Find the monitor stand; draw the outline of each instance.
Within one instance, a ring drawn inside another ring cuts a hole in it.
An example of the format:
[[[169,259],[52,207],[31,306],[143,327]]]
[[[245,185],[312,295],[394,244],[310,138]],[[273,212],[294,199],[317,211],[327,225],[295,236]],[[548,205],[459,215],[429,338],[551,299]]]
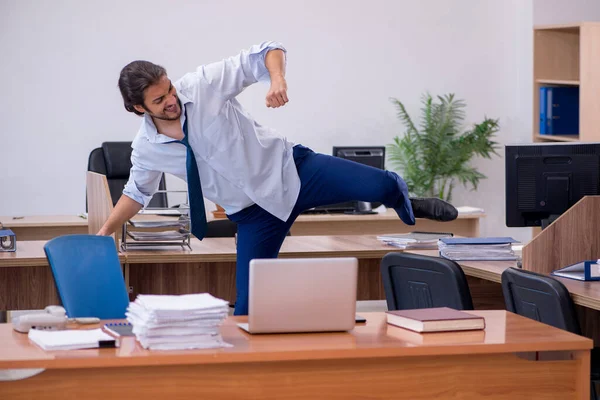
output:
[[[547,218],[541,220],[541,229],[543,230],[545,229],[561,215],[556,214],[552,214]]]

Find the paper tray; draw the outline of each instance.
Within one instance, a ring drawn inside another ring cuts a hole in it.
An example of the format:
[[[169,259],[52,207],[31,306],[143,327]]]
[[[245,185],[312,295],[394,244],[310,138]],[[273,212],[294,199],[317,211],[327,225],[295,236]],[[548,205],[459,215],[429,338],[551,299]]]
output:
[[[158,221],[142,221],[128,220],[129,224],[135,228],[180,228],[186,227],[189,221],[187,220]]]
[[[148,242],[163,241],[180,241],[185,240],[190,237],[190,232],[184,229],[180,229],[176,231],[174,230],[171,231],[153,232],[127,231],[127,236],[131,238],[136,241],[144,241]]]

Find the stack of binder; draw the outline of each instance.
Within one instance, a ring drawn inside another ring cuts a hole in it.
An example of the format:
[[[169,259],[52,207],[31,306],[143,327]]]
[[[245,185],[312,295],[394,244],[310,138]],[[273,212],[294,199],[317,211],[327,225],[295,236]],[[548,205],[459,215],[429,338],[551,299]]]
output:
[[[438,244],[440,256],[455,261],[480,260],[500,261],[498,260],[517,260],[518,258],[515,254],[512,248],[512,243],[516,242],[513,238],[507,237],[483,237],[479,238],[441,238]]]
[[[216,298],[206,292],[201,294],[177,295],[138,295],[135,301],[130,304],[126,313],[127,319],[131,324],[133,333],[144,348],[154,350],[168,350],[201,349],[223,347],[230,347],[230,345],[223,341],[220,331],[220,327],[227,316],[229,307],[227,301]]]
[[[540,135],[575,135],[579,134],[579,87],[573,86],[541,86],[539,94],[540,122]]]

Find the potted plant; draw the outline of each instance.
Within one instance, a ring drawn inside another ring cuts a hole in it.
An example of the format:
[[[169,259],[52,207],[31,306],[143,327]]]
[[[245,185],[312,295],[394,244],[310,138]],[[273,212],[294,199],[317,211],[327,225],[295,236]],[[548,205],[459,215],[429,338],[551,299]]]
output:
[[[498,120],[487,118],[467,129],[463,128],[465,101],[455,98],[454,94],[439,96],[435,99],[427,93],[422,99],[421,118],[419,125],[415,124],[401,101],[392,97],[391,101],[398,108],[398,115],[406,129],[404,137],[394,137],[394,143],[388,146],[388,158],[392,165],[401,171],[401,175],[406,182],[411,195],[421,197],[438,197],[447,201],[451,201],[453,189],[458,181],[466,187],[470,184],[473,190],[477,189],[480,180],[487,177],[469,163],[475,155],[487,158],[497,154],[497,143],[491,139],[499,129]]]

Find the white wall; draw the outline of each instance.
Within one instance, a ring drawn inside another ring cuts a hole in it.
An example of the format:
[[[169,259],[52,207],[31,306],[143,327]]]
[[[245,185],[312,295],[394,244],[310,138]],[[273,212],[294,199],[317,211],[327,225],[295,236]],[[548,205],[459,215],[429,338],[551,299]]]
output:
[[[1,154],[3,165],[10,165],[0,176],[0,215],[71,214],[85,210],[85,171],[89,152],[103,141],[133,139],[139,124],[139,118],[124,111],[116,84],[120,68],[133,59],[147,59],[165,66],[173,79],[199,64],[217,60],[263,40],[280,40],[288,49],[288,78],[290,103],[283,109],[271,110],[264,107],[265,86],[250,87],[240,98],[257,120],[320,152],[330,153],[332,145],[386,145],[403,130],[388,99],[395,96],[404,102],[411,113],[416,114],[423,91],[439,94],[453,92],[468,102],[468,122],[480,121],[485,115],[500,119],[499,142],[529,142],[531,135],[531,54],[532,0],[373,0],[317,0],[290,2],[261,0],[243,1],[77,1],[0,0],[0,79]],[[482,206],[488,214],[482,226],[482,234],[508,234],[527,240],[530,231],[504,228],[504,170],[502,158],[475,162],[488,177],[476,194],[459,188],[455,193],[456,204]]]
[[[535,25],[572,23],[583,21],[600,21],[600,0],[533,0],[533,20]]]

